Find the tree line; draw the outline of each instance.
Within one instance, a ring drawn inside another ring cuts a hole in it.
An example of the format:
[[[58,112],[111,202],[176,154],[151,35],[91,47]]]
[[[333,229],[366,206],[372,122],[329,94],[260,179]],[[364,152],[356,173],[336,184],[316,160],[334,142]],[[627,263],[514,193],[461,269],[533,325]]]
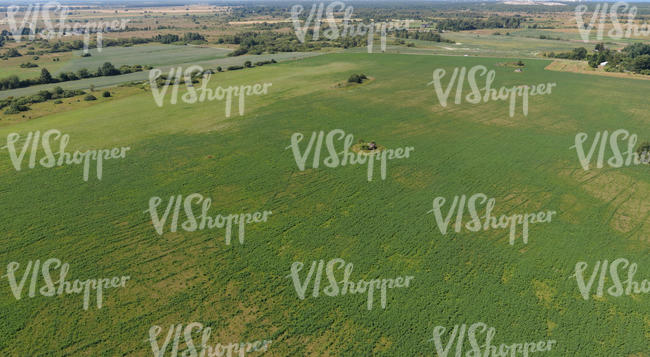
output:
[[[18,76],[14,75],[0,79],[0,90],[6,90],[26,87],[43,84],[57,83],[89,78],[107,76],[112,76],[142,71],[144,69],[152,68],[148,66],[136,65],[130,66],[126,64],[117,69],[111,62],[106,62],[94,72],[91,72],[87,69],[81,69],[76,72],[62,72],[57,77],[53,77],[49,71],[45,68],[41,68],[41,75],[37,78],[20,80]]]
[[[626,46],[619,52],[605,47],[604,43],[598,43],[591,54],[585,47],[576,48],[569,52],[559,53],[551,52],[545,55],[548,57],[576,60],[587,60],[589,65],[594,68],[598,67],[601,63],[608,62],[604,67],[606,71],[615,72],[631,72],[650,75],[650,44],[638,43]]]

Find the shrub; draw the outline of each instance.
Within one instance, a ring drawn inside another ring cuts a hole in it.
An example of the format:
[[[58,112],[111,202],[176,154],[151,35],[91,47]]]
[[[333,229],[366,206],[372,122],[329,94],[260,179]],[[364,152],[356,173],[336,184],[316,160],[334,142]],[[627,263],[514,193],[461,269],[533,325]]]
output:
[[[349,77],[348,82],[349,83],[361,83],[368,78],[367,77],[365,74],[353,74]]]
[[[91,57],[91,54],[89,53],[85,53],[80,56],[82,57]]]
[[[244,63],[244,67],[249,68],[253,67],[252,66],[252,65],[251,61],[247,61]]]
[[[111,97],[111,93],[109,91],[105,91],[102,93],[102,97]]]
[[[14,48],[10,48],[6,54],[6,57],[18,57],[23,56]]]
[[[5,112],[5,114],[17,114],[24,111],[28,111],[30,108],[24,105],[21,105],[16,103],[12,103],[12,104]]]
[[[219,72],[222,72],[223,70],[221,66],[219,66],[215,69]]]
[[[349,77],[348,82],[349,83],[361,83],[362,81],[358,74],[353,74]]]
[[[63,103],[62,100],[58,99],[54,101],[54,104],[62,104]]]
[[[97,99],[96,97],[91,94],[89,94],[84,97],[85,102],[86,101],[93,101]]]
[[[241,66],[233,65],[235,66],[229,66],[227,69],[229,70],[227,71],[238,70],[245,68],[242,66]]]

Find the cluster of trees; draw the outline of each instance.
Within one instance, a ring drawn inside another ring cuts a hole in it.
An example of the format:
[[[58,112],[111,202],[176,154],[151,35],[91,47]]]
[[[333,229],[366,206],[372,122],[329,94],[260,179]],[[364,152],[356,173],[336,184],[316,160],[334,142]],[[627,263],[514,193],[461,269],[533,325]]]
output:
[[[10,48],[5,54],[4,56],[5,58],[18,57],[22,56],[22,54],[15,48]]]
[[[582,47],[578,48],[574,48],[572,51],[568,52],[557,53],[551,52],[545,55],[548,57],[565,59],[578,60],[584,60],[587,58],[588,52],[586,48]]]
[[[39,40],[41,43],[41,48],[37,51],[32,51],[26,54],[37,54],[67,52],[84,49],[84,42],[81,40],[68,41],[64,42],[60,40],[52,41]],[[130,38],[108,39],[102,39],[102,47],[128,47],[133,45],[154,42],[154,40],[152,39],[132,37]],[[98,44],[94,41],[91,41],[88,45],[88,49],[96,48]]]
[[[233,35],[229,35],[218,39],[218,44],[236,44],[240,46],[228,56],[238,56],[246,54],[258,54],[267,53],[309,51],[321,49],[323,47],[333,47],[346,48],[367,46],[368,36],[350,36],[340,37],[334,40],[330,40],[322,36],[322,31],[318,40],[313,40],[313,30],[309,29],[306,33],[305,38],[305,43],[302,43],[298,40],[293,32],[288,33],[270,32],[246,32]],[[326,28],[320,31],[328,29]]]
[[[547,35],[539,35],[539,39],[554,40],[563,40],[559,37],[554,37]]]
[[[111,76],[136,72],[142,71],[144,69],[148,69],[152,68],[148,66],[136,65],[131,66],[125,65],[121,66],[119,69],[109,62],[106,62],[93,73],[86,69],[81,69],[75,73],[76,72],[62,72],[57,78],[53,77],[49,71],[45,68],[42,68],[40,77],[37,78],[21,80],[15,75],[5,78],[0,79],[0,90],[4,90],[27,87],[35,85],[63,82],[96,77]]]
[[[3,113],[8,114],[16,114],[30,109],[27,105],[43,102],[50,100],[58,100],[64,98],[68,98],[84,94],[85,92],[81,90],[65,90],[58,86],[49,91],[45,90],[41,91],[34,95],[16,98],[11,98],[0,100],[0,109],[9,108]]]
[[[589,66],[596,67],[601,63],[607,61],[608,63],[605,69],[609,71],[614,71],[623,72],[628,71],[641,74],[650,75],[650,44],[640,43],[636,43],[625,47],[619,52],[613,51],[604,47],[603,43],[597,45],[594,52],[589,59]]]
[[[636,43],[625,47],[619,52],[606,48],[602,42],[596,45],[593,53],[589,54],[587,49],[583,47],[574,49],[570,52],[564,53],[552,53],[547,54],[548,57],[569,59],[576,60],[587,60],[590,66],[596,68],[602,63],[607,62],[604,70],[615,72],[631,72],[650,75],[650,44]]]
[[[412,39],[428,41],[453,43],[454,41],[443,39],[440,34],[430,31],[423,32],[419,31],[409,31],[405,29],[400,30],[393,31],[396,38]]]
[[[367,76],[364,74],[352,74],[348,79],[348,83],[363,83],[363,81],[367,79]]]
[[[23,63],[19,66],[22,68],[33,68],[38,67],[38,65],[34,63],[30,62],[25,62],[27,63]]]
[[[219,39],[217,43],[234,44],[240,45],[235,51],[229,54],[229,56],[237,56],[245,54],[260,54],[266,52],[270,53],[283,52],[307,51],[311,47],[309,43],[300,43],[297,39],[294,34],[290,33],[285,34],[273,32],[246,32],[238,34],[225,36]]]
[[[438,30],[457,31],[491,28],[519,28],[523,19],[519,16],[505,17],[507,16],[492,16],[487,19],[465,18],[457,18],[442,19],[437,24]]]
[[[202,43],[207,41],[204,36],[198,33],[188,32],[183,35],[182,37],[178,35],[174,34],[170,34],[158,35],[154,36],[152,40],[155,42],[159,42],[164,44],[181,43],[195,43],[199,42]]]

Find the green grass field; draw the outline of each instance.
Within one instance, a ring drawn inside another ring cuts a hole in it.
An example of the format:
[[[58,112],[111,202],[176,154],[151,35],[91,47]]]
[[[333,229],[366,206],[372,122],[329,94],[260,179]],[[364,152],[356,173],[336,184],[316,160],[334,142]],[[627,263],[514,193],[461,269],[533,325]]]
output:
[[[155,67],[183,63],[207,61],[225,57],[231,50],[208,47],[194,46],[158,45],[145,45],[143,46],[121,47],[110,47],[102,48],[101,53],[96,49],[88,50],[92,57],[81,57],[82,51],[75,51],[75,58],[67,63],[59,70],[66,72],[75,72],[83,68],[94,70],[106,62],[110,62],[118,67],[122,65],[149,65]]]
[[[71,264],[70,279],[131,275],[127,288],[106,291],[103,308],[83,311],[79,295],[14,299],[5,277],[0,282],[0,351],[7,356],[150,356],[149,327],[198,321],[212,326],[218,342],[272,339],[269,356],[335,355],[340,356],[434,356],[436,347],[430,341],[434,327],[481,321],[496,328],[495,344],[555,339],[558,346],[543,356],[648,356],[650,306],[644,296],[582,300],[573,275],[575,263],[624,257],[639,264],[638,281],[650,273],[648,202],[650,183],[647,166],[582,171],[572,146],[576,134],[623,128],[649,139],[650,82],[543,70],[550,60],[527,60],[523,74],[496,64],[513,59],[417,55],[342,53],[215,75],[215,87],[273,82],[268,95],[247,97],[245,116],[224,117],[224,102],[156,106],[149,91],[19,123],[0,127],[0,146],[5,146],[7,134],[57,129],[71,135],[69,150],[131,146],[127,159],[104,162],[104,179],[83,181],[81,166],[14,170],[6,150],[0,151],[0,173],[4,239],[0,254],[0,275],[6,274],[6,263],[34,260],[54,257]],[[387,180],[366,181],[365,165],[298,170],[289,146],[291,134],[336,129],[390,148],[412,146],[416,149],[410,159],[389,161]],[[212,213],[274,211],[267,224],[247,226],[245,245],[224,245],[223,230],[156,234],[146,210],[150,197],[197,193],[213,199]],[[531,225],[529,243],[509,245],[506,230],[441,235],[429,211],[434,197],[481,193],[497,199],[495,215],[553,210],[559,213],[551,224]],[[354,264],[353,280],[415,275],[412,288],[389,290],[387,309],[366,310],[366,295],[299,299],[288,276],[292,262],[342,258]],[[440,106],[430,82],[434,69],[484,65],[497,72],[495,87],[557,82],[551,95],[531,97],[527,118],[519,112],[510,119],[507,102]],[[375,79],[366,85],[342,89],[333,87],[354,73],[363,73]]]

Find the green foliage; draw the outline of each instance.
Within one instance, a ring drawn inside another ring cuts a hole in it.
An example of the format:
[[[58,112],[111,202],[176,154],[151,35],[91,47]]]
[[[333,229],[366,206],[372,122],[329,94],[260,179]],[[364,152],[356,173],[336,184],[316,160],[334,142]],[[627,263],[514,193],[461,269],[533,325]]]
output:
[[[348,83],[361,83],[368,78],[367,77],[365,74],[352,74],[348,79]]]
[[[53,78],[49,71],[45,68],[42,68],[40,77],[36,79],[29,79],[21,80],[15,75],[6,78],[0,79],[0,90],[4,90],[27,87],[35,85],[53,83],[57,83],[95,77],[112,76],[142,71],[147,66],[137,65],[130,66],[124,65],[118,69],[108,61],[101,66],[97,70],[94,74],[85,69],[81,69],[76,72],[61,72],[57,78]]]
[[[413,39],[427,41],[437,42],[454,43],[454,41],[449,40],[445,39],[438,33],[431,31],[409,31],[405,29],[400,30],[393,31],[395,38]],[[414,47],[413,45],[408,47]]]
[[[23,55],[15,48],[10,48],[5,55],[7,57],[19,57]]]
[[[19,66],[22,68],[33,68],[38,67],[38,65],[34,63],[30,62],[25,62],[27,63],[23,63]]]
[[[439,30],[452,31],[460,31],[481,29],[490,28],[519,28],[523,19],[519,16],[492,16],[487,19],[465,18],[454,19],[456,18],[442,19],[436,25]]]

